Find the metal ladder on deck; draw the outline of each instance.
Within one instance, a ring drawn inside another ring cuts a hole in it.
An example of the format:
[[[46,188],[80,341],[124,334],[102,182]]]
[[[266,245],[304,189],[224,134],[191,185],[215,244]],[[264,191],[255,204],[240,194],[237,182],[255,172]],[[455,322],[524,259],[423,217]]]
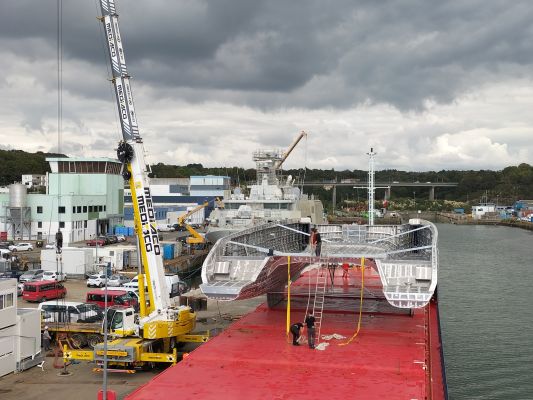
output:
[[[327,285],[328,273],[327,267],[328,263],[328,257],[321,256],[319,260],[320,266],[316,276],[315,291],[313,306],[313,314],[315,318],[315,331],[316,335],[315,342],[317,345],[320,341],[321,328],[322,322],[326,288]]]

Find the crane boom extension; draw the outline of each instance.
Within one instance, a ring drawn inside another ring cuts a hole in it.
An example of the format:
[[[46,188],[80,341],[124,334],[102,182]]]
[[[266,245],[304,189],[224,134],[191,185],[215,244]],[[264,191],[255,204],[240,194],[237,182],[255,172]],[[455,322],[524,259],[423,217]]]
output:
[[[197,206],[183,214],[178,217],[178,224],[181,225],[185,222],[188,217],[194,214],[200,210],[208,206],[209,204],[209,202],[204,202],[204,203]]]
[[[307,133],[304,131],[302,131],[289,147],[283,154],[282,159],[276,164],[275,168],[278,169],[281,167],[285,160],[286,160],[293,150],[304,136],[307,136]]]
[[[152,200],[147,175],[147,165],[144,158],[144,148],[140,134],[134,106],[129,73],[128,75],[114,0],[100,0],[102,15],[101,20],[104,26],[109,56],[112,68],[112,81],[114,85],[123,138],[117,151],[118,159],[124,163],[123,174],[124,178],[128,180],[131,190],[136,233],[138,237],[142,263],[145,271],[149,300],[145,310],[141,310],[140,317],[154,317],[170,306],[170,300],[165,280],[163,262]],[[144,295],[144,291],[140,289],[140,296]],[[138,279],[141,284],[143,279]]]

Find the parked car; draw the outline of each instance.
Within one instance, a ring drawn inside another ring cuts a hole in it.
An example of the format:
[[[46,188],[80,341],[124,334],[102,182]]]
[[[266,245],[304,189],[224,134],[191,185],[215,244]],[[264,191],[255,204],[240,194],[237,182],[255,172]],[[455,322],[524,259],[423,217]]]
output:
[[[66,274],[61,272],[51,271],[44,271],[43,274],[42,280],[62,281],[66,281],[67,279]]]
[[[106,237],[108,240],[109,244],[113,244],[118,243],[118,239],[117,236],[113,235],[107,235]]]
[[[135,276],[128,282],[124,284],[123,283],[123,287],[138,291],[138,276]]]
[[[8,259],[11,254],[11,251],[9,249],[5,248],[0,248],[0,257],[5,258],[3,259]]]
[[[55,249],[56,247],[55,242],[51,242],[53,243],[48,243],[45,245],[45,249]]]
[[[165,275],[165,279],[170,297],[174,297],[180,295],[184,293],[189,290],[187,283],[183,281],[181,281],[178,275]],[[124,288],[126,288],[138,291],[138,276],[135,276],[130,282],[123,285]]]
[[[99,238],[89,240],[86,243],[87,246],[104,246],[107,244],[105,239],[99,237]]]
[[[187,231],[187,229],[184,225],[176,224],[178,223],[174,224],[173,223],[174,230],[177,231]]]
[[[123,275],[117,274],[114,275],[110,276],[108,279],[108,286],[117,287],[121,286],[131,281],[130,280],[129,278]]]
[[[41,269],[37,269],[33,270],[30,270],[25,272],[20,276],[19,281],[22,282],[40,281],[43,275],[44,271]]]
[[[10,247],[8,246],[14,245],[14,242],[12,241],[0,241],[0,248],[4,248],[7,249]]]
[[[174,231],[174,226],[170,224],[160,224],[159,226],[158,224],[157,230],[161,232],[169,232]]]
[[[17,286],[17,296],[19,297],[23,295],[23,290],[24,284],[22,283],[18,283]]]
[[[44,302],[50,299],[63,298],[66,296],[67,291],[63,284],[55,281],[35,281],[33,282],[25,282],[23,288],[23,292],[22,296],[24,300],[29,301],[40,301]]]
[[[106,275],[102,273],[98,273],[100,274],[96,274],[90,275],[87,281],[87,287],[101,287],[105,286],[105,283]]]
[[[118,242],[122,242],[126,241],[126,237],[123,235],[116,235]]]
[[[15,279],[19,280],[20,276],[22,276],[23,275],[25,271],[17,270],[9,270],[1,273],[0,274],[0,278],[8,278]]]
[[[104,291],[100,290],[94,290],[87,292],[86,297],[86,302],[89,303],[98,305],[101,309],[105,307],[106,296],[107,298],[107,307],[115,306],[136,307],[138,303],[137,297],[133,297],[125,290],[117,290],[117,289],[105,291],[105,288]]]
[[[33,246],[31,243],[25,242],[21,242],[8,246],[9,250],[13,252],[18,251],[29,251],[33,250]]]

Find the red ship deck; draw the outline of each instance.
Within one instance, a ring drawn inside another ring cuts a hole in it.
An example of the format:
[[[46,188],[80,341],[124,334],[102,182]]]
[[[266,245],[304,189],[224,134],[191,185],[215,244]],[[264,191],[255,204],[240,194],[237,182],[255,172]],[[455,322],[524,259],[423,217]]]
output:
[[[347,340],[331,340],[325,350],[312,350],[305,345],[293,346],[286,334],[286,306],[270,309],[264,304],[233,324],[222,333],[194,351],[180,363],[166,370],[151,381],[126,397],[130,400],[153,399],[316,399],[446,399],[441,356],[437,305],[433,303],[423,309],[416,310],[412,316],[392,307],[379,295],[381,287],[379,276],[370,267],[365,272],[364,306],[360,332],[353,342],[345,346],[337,345]],[[342,279],[342,271],[337,270],[333,287],[326,299],[321,335],[337,333],[348,338],[355,333],[359,316],[360,271],[350,271],[350,279]],[[305,274],[292,285],[291,322],[303,321],[308,297],[308,286],[317,270]]]

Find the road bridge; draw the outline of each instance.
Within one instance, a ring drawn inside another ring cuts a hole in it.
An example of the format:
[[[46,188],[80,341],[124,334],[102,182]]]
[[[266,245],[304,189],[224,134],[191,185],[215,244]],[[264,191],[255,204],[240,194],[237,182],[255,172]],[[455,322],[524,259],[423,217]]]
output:
[[[394,181],[392,182],[375,182],[375,187],[377,188],[386,189],[385,198],[389,200],[391,193],[391,189],[395,187],[416,187],[429,188],[429,200],[435,200],[435,187],[458,187],[458,182],[406,182]],[[339,182],[335,181],[316,181],[303,183],[303,186],[316,186],[323,187],[326,189],[333,189],[332,196],[333,210],[335,210],[336,204],[336,190],[338,186],[344,186],[367,189],[368,187],[368,182],[361,181],[354,179],[344,180]]]

